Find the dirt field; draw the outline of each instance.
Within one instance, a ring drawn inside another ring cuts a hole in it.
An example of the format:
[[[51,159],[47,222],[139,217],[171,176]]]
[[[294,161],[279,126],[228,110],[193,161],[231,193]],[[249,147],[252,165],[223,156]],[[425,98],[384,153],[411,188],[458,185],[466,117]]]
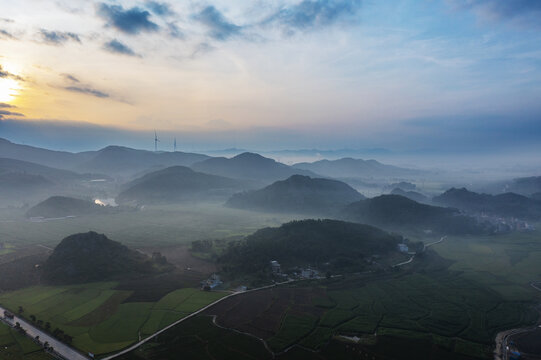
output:
[[[282,320],[286,313],[299,316],[314,315],[319,316],[323,314],[324,310],[313,306],[312,299],[324,295],[324,290],[316,288],[275,288],[244,294],[246,295],[230,298],[208,309],[205,313],[209,315],[217,315],[216,321],[219,325],[228,328],[232,328],[244,332],[250,333],[262,339],[267,339],[276,334],[280,327]]]

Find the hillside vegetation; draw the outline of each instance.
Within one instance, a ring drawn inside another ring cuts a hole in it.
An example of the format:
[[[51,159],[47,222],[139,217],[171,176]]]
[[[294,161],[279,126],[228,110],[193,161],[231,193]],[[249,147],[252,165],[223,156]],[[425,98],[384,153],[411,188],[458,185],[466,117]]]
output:
[[[43,265],[42,279],[48,284],[62,284],[83,283],[133,277],[158,271],[150,259],[144,255],[108,238],[104,235],[92,232],[74,234],[63,239]]]
[[[298,175],[294,175],[283,181],[278,181],[262,189],[254,191],[236,194],[228,200],[226,205],[234,208],[251,209],[262,211],[293,213],[330,213],[350,203],[365,198],[361,194],[345,183],[335,180],[316,178],[311,178],[307,176]]]
[[[477,233],[481,233],[485,231],[484,226],[478,224],[476,220],[470,217],[460,215],[457,210],[423,204],[399,195],[382,195],[377,197],[357,202],[349,205],[343,210],[342,215],[347,220],[370,224],[395,229],[406,229],[429,230],[448,234]]]
[[[336,220],[304,220],[290,222],[276,228],[265,228],[260,230],[240,241],[230,244],[218,261],[225,265],[225,269],[231,272],[252,273],[263,271],[268,268],[270,260],[276,260],[285,266],[311,265],[315,266],[328,263],[329,268],[334,270],[353,271],[359,271],[362,267],[364,257],[374,254],[385,254],[394,250],[397,244],[402,240],[401,236],[392,235],[372,226],[345,222]]]
[[[77,216],[83,215],[107,213],[111,208],[98,205],[91,201],[69,197],[61,196],[52,196],[29,209],[26,213],[28,217],[36,217],[55,218],[68,216],[72,215]]]
[[[238,191],[248,186],[244,182],[219,176],[197,172],[187,167],[181,166],[174,166],[147,174],[127,184],[126,189],[119,194],[117,198],[117,203],[122,203],[133,201],[140,203],[171,203],[189,200],[205,200],[215,198],[226,198],[236,191]]]
[[[507,193],[495,195],[481,194],[469,191],[465,188],[451,188],[444,193],[433,198],[434,203],[457,208],[464,211],[476,213],[487,213],[500,216],[509,217],[513,217],[538,220],[541,216],[541,202],[537,200],[513,193]]]

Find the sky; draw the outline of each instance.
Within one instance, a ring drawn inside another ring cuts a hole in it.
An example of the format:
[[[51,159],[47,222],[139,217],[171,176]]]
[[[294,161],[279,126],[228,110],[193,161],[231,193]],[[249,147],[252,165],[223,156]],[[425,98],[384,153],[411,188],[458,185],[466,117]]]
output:
[[[113,143],[153,149],[154,131],[158,133],[161,148],[168,149],[176,137],[179,150],[242,148],[261,150],[298,149],[383,149],[397,153],[536,153],[541,147],[541,2],[532,0],[501,1],[497,0],[319,0],[187,1],[119,0],[115,1],[65,0],[0,0],[0,136],[17,142],[68,150],[87,150]]]

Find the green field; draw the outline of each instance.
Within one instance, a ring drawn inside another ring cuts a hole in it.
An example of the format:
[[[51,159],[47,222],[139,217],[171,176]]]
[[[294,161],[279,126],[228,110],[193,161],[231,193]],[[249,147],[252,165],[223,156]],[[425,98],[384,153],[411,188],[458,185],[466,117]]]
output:
[[[30,320],[34,316],[44,329],[48,322],[50,331],[58,328],[73,337],[73,345],[82,351],[102,354],[120,350],[142,337],[149,335],[224,296],[227,293],[205,292],[195,289],[181,289],[171,292],[156,302],[124,302],[132,292],[115,290],[116,283],[107,282],[80,285],[48,287],[42,286],[28,288],[0,295],[0,304],[16,312],[20,305],[23,309],[22,315]]]
[[[524,326],[537,322],[539,315],[534,307],[541,299],[541,294],[528,285],[530,281],[541,279],[541,239],[538,232],[473,238],[450,238],[432,248],[428,253],[396,272],[378,275],[356,276],[304,283],[290,286],[313,286],[325,288],[325,292],[312,298],[312,307],[320,309],[321,316],[309,315],[318,313],[308,309],[303,302],[297,302],[295,294],[280,298],[280,292],[269,290],[269,296],[288,303],[281,314],[272,313],[282,318],[280,326],[274,335],[265,339],[272,350],[279,354],[294,343],[310,349],[324,351],[335,335],[371,337],[372,349],[377,353],[391,355],[382,344],[384,339],[405,339],[404,346],[414,343],[419,347],[436,345],[441,354],[453,354],[471,358],[490,358],[496,332]],[[301,309],[306,312],[300,317],[287,309]],[[239,320],[240,329],[249,320]],[[261,306],[273,309],[271,305],[262,302]]]
[[[51,360],[55,358],[44,352],[43,348],[32,341],[32,340],[16,331],[0,321],[0,360],[17,360],[21,359],[36,360]]]
[[[523,301],[530,301],[537,294],[529,285],[530,281],[541,281],[541,231],[520,233],[518,232],[494,236],[478,237],[450,237],[445,241],[432,248],[442,256],[455,262],[449,269],[463,272],[466,277],[490,287],[503,296],[508,300]]]
[[[248,235],[263,227],[270,226],[278,226],[285,222],[301,217],[291,215],[269,214],[226,208],[220,203],[211,204],[192,204],[172,206],[145,206],[144,210],[122,212],[114,214],[102,215],[92,215],[66,219],[43,222],[31,222],[25,219],[23,210],[0,209],[0,220],[11,219],[15,222],[4,222],[0,228],[0,239],[15,246],[38,244],[54,247],[65,237],[77,233],[90,230],[105,234],[110,238],[131,247],[144,246],[163,246],[179,244],[187,244],[195,240],[206,239],[224,238],[241,235]]]

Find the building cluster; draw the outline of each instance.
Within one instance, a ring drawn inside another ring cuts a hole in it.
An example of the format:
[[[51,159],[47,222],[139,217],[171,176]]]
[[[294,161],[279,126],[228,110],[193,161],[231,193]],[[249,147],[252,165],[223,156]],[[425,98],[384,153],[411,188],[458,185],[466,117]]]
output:
[[[220,285],[224,283],[221,281],[220,276],[216,274],[212,274],[208,279],[201,282],[201,286],[203,290],[209,291],[214,289]]]
[[[534,231],[535,227],[527,222],[516,218],[508,218],[483,214],[479,214],[475,216],[479,222],[489,223],[490,225],[494,227],[494,231],[497,233],[503,233],[515,231],[524,232],[530,231]]]
[[[315,269],[310,267],[304,268],[300,267],[296,267],[291,274],[291,278],[302,279],[311,279],[320,277],[320,272]],[[289,278],[288,274],[282,272],[281,266],[277,260],[271,260],[270,263],[270,267],[272,274],[276,277]]]

